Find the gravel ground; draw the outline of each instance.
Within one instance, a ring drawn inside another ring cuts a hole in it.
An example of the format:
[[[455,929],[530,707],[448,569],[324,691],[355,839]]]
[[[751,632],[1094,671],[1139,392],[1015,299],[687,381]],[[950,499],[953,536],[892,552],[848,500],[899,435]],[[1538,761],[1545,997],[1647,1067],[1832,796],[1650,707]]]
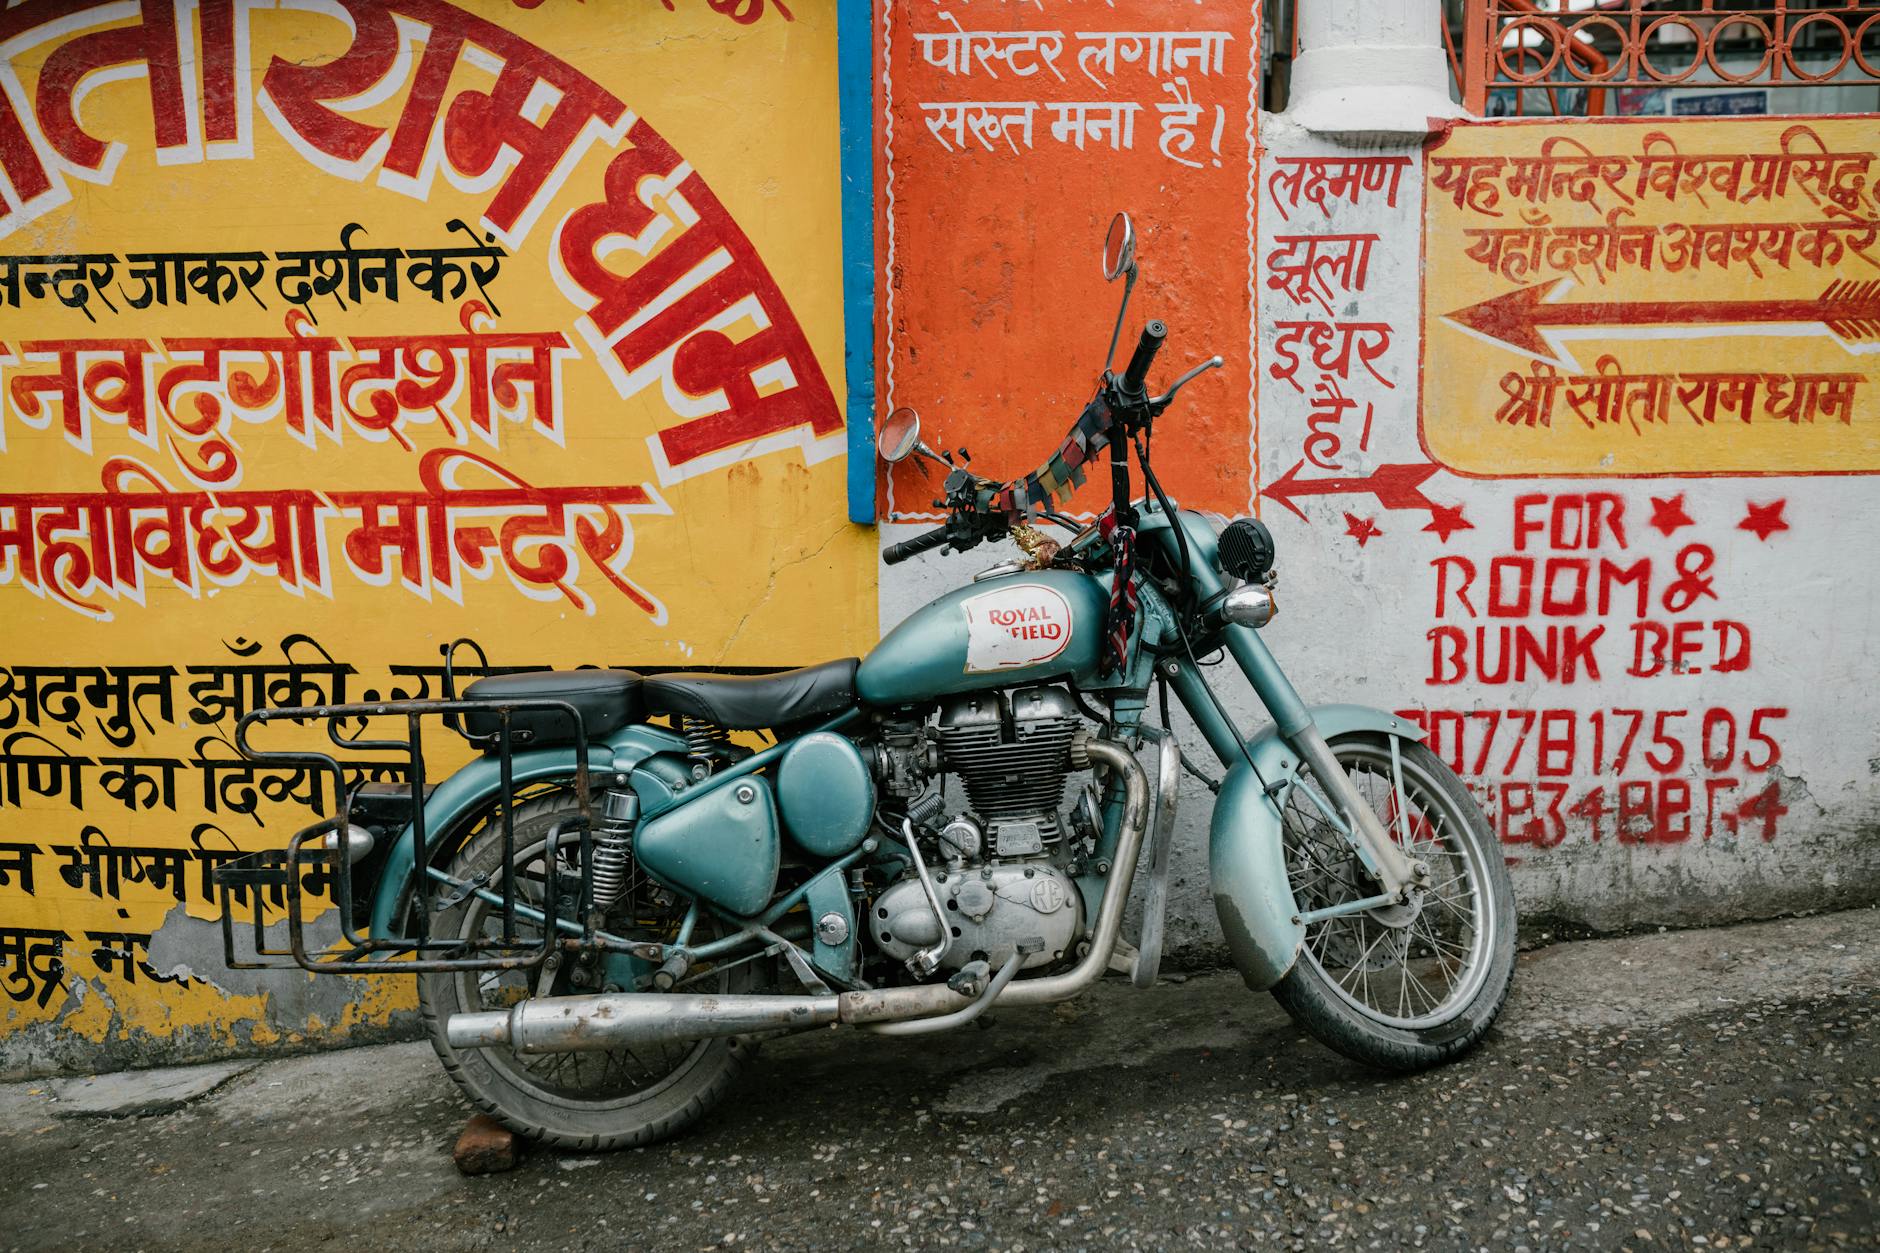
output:
[[[0,1087],[0,1193],[12,1248],[320,1249],[367,1240],[401,1249],[967,1247],[993,1249],[1173,1247],[1524,1249],[1880,1248],[1875,1178],[1880,1102],[1880,939],[1873,910],[1757,926],[1560,945],[1523,956],[1515,1001],[1482,1049],[1444,1070],[1409,1078],[1380,1078],[1304,1039],[1266,996],[1251,996],[1229,975],[1205,975],[1138,994],[1110,983],[1067,1007],[1003,1013],[996,1028],[912,1043],[829,1033],[768,1046],[732,1100],[692,1133],[660,1147],[608,1156],[535,1153],[509,1175],[462,1179],[448,1157],[465,1110],[422,1044],[268,1062],[182,1110],[134,1120],[63,1119],[44,1082]]]

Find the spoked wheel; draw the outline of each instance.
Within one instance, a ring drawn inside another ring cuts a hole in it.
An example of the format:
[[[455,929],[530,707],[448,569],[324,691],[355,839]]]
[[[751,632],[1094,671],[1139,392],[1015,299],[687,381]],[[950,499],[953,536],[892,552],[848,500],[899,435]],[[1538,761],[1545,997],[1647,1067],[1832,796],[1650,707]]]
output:
[[[1507,998],[1515,957],[1515,914],[1511,884],[1492,829],[1458,777],[1422,744],[1400,740],[1394,763],[1389,740],[1367,735],[1339,738],[1330,747],[1392,837],[1430,868],[1429,883],[1410,902],[1333,917],[1307,926],[1300,958],[1273,994],[1296,1020],[1321,1041],[1350,1057],[1382,1068],[1409,1071],[1437,1064],[1465,1052],[1487,1031]],[[1302,914],[1380,894],[1344,837],[1299,788],[1292,789],[1283,815],[1285,856],[1295,903]]]
[[[525,1054],[506,1047],[454,1050],[445,1034],[451,1014],[506,1009],[528,998],[631,990],[645,964],[622,956],[597,954],[586,964],[561,953],[534,971],[471,971],[420,975],[419,1002],[435,1049],[449,1073],[475,1105],[522,1134],[554,1145],[585,1150],[631,1147],[668,1137],[698,1119],[723,1097],[756,1046],[739,1038],[640,1045],[607,1051]],[[574,795],[563,792],[528,801],[515,810],[513,847],[517,903],[540,909],[550,883],[548,833],[579,811]],[[633,940],[669,941],[677,931],[683,905],[660,905],[650,885],[630,865],[626,890],[608,914],[608,931]],[[432,934],[497,939],[503,931],[502,907],[474,895],[435,917]],[[503,849],[500,825],[494,824],[471,839],[449,872],[459,880],[487,873],[492,891],[500,891]],[[749,965],[688,976],[683,991],[705,993],[745,990]],[[556,878],[565,890],[579,879],[573,849],[563,846]],[[525,942],[540,941],[541,927],[517,916],[514,933]],[[572,917],[572,901],[557,908],[557,917]]]

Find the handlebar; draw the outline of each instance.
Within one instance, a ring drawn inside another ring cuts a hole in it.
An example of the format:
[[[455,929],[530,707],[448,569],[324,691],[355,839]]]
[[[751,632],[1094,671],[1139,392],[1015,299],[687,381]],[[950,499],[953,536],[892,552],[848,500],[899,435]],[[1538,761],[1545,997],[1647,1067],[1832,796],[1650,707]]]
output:
[[[949,538],[946,526],[940,526],[883,550],[883,563],[892,566],[919,554],[944,545]]]
[[[1142,395],[1147,374],[1154,359],[1167,337],[1167,326],[1158,318],[1147,323],[1123,376],[1122,385],[1125,392],[1138,398]]]
[[[948,509],[948,523],[882,550],[882,561],[894,566],[922,553],[949,546],[961,552],[1006,533],[1007,515],[1018,516],[1012,501],[1036,503],[1041,482],[1058,480],[1039,478],[1056,463],[1055,458],[1036,475],[1004,485],[973,476],[965,467],[950,460],[946,499],[933,502]],[[1097,396],[1091,401],[1073,434],[1091,420],[1090,436],[1108,430],[1115,501],[1119,515],[1130,515],[1127,455],[1128,439],[1156,415],[1182,384],[1204,369],[1220,364],[1218,357],[1182,377],[1167,395],[1152,403],[1145,390],[1146,377],[1169,332],[1165,322],[1155,318],[1147,323],[1120,380],[1106,372]],[[1035,519],[1036,511],[1025,510],[1026,516]]]

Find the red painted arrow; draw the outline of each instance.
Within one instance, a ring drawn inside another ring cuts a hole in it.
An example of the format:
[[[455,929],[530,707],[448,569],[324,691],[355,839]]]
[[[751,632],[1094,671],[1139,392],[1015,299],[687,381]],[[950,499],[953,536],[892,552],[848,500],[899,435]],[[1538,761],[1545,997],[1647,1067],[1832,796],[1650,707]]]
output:
[[[1307,515],[1292,500],[1299,496],[1349,494],[1372,494],[1385,509],[1430,509],[1434,506],[1419,489],[1421,484],[1437,472],[1438,467],[1431,463],[1388,464],[1379,466],[1368,476],[1340,476],[1302,479],[1297,476],[1305,463],[1302,458],[1293,468],[1262,490],[1261,494],[1273,499],[1305,520]]]
[[[1819,298],[1731,301],[1556,302],[1545,298],[1560,289],[1562,280],[1521,288],[1447,314],[1447,319],[1525,354],[1540,356],[1552,355],[1541,328],[1743,325],[1818,323],[1843,340],[1880,339],[1880,280],[1861,282],[1846,280],[1833,282]]]

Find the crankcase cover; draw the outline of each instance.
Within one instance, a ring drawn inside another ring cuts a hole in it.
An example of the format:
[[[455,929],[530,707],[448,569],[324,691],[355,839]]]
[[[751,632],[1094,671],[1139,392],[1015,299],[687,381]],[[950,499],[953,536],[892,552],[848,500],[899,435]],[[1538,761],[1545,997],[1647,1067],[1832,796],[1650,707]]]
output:
[[[1020,969],[1051,964],[1063,959],[1083,933],[1082,899],[1069,877],[1048,862],[1002,863],[934,873],[951,941],[940,964],[955,970],[982,954],[995,969],[1012,956],[1019,941],[1034,937],[1044,941],[1044,949],[1027,957]],[[878,895],[868,918],[878,948],[892,958],[903,961],[938,941],[940,934],[933,910],[917,880],[907,877]]]

